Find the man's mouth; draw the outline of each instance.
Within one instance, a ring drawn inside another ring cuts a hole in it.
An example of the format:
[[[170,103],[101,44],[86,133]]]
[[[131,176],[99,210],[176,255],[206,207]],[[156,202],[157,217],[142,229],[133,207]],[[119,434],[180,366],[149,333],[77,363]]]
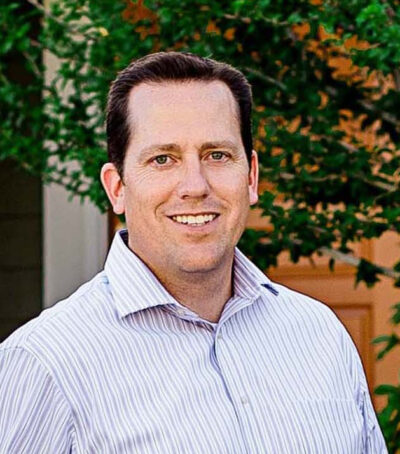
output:
[[[196,226],[201,226],[206,224],[214,220],[218,215],[214,213],[208,213],[210,214],[190,215],[180,215],[172,216],[171,219],[176,222],[182,224],[186,224]]]

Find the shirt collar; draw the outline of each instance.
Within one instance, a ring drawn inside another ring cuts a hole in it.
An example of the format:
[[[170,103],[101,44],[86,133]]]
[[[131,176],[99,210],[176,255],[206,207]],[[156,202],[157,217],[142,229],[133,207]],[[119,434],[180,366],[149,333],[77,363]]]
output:
[[[179,304],[160,282],[154,274],[140,258],[127,247],[128,233],[125,229],[117,232],[114,237],[105,265],[105,272],[107,276],[118,312],[122,317],[141,310],[162,305]],[[235,247],[234,270],[234,276],[233,283],[235,296],[247,299],[255,299],[260,293],[262,287],[266,288],[274,294],[277,294],[269,279]]]
[[[138,311],[160,305],[171,304],[175,304],[176,300],[173,298],[143,261],[133,252],[127,247],[128,237],[128,233],[125,228],[115,234],[105,265],[105,271],[109,281],[117,310],[122,317]]]
[[[258,297],[263,287],[270,291],[274,296],[278,295],[278,292],[266,275],[257,267],[237,248],[235,248],[234,267],[234,276],[233,280],[234,290],[234,295],[237,296],[248,299],[254,299]]]

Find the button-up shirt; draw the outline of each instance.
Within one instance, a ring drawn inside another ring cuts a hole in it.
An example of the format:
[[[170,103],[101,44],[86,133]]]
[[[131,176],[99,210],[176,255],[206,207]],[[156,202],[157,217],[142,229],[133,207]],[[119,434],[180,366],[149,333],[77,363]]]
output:
[[[235,250],[233,269],[233,295],[226,304],[218,324],[204,320],[174,299],[145,264],[127,246],[127,232],[123,231],[116,234],[103,271],[67,299],[50,308],[12,334],[0,347],[0,453],[5,454],[60,454],[64,453],[95,454],[243,454],[382,454],[387,452],[371,402],[362,365],[351,338],[331,310],[315,300],[273,283],[239,251]]]

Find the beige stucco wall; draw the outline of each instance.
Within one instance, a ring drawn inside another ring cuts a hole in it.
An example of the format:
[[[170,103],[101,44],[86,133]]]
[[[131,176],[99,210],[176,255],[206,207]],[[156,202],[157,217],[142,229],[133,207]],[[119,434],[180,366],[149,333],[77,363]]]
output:
[[[106,254],[108,241],[108,229],[107,216],[102,214],[89,202],[83,204],[76,198],[69,200],[69,194],[63,187],[53,184],[43,188],[43,286],[44,293],[43,302],[44,307],[48,307],[71,293],[80,285],[92,277],[102,268]],[[47,52],[44,56],[47,71],[46,78],[51,79],[57,64],[57,60]],[[44,5],[48,6],[50,0],[45,0]]]

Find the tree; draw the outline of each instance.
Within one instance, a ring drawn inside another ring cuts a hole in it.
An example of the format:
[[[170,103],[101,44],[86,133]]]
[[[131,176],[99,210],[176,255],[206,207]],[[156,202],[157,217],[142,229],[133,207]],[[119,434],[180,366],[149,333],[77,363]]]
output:
[[[42,175],[45,182],[58,182],[82,198],[90,198],[102,211],[108,207],[98,179],[99,166],[105,161],[104,106],[110,80],[134,58],[159,50],[184,50],[226,61],[241,69],[252,83],[255,105],[255,144],[260,153],[261,176],[269,185],[258,203],[271,226],[267,232],[246,231],[241,246],[263,270],[275,264],[280,251],[288,250],[294,262],[315,253],[329,255],[332,269],[337,260],[356,266],[356,280],[372,287],[383,274],[393,279],[394,285],[400,287],[400,260],[389,269],[356,256],[352,246],[365,238],[377,238],[389,231],[400,232],[400,96],[400,0],[350,0],[344,3],[325,0],[290,1],[250,0],[200,0],[184,2],[173,0],[105,0],[98,2],[87,0],[57,0],[47,10],[36,0],[24,0],[32,6],[29,12],[22,12],[19,2],[4,3],[0,7],[0,23],[3,38],[0,44],[0,108],[1,114],[0,159],[12,158],[30,171]],[[391,454],[400,448],[400,386],[381,385],[375,392],[388,396],[388,404],[379,416]],[[26,70],[34,77],[34,83],[24,86],[10,79],[8,61],[15,52],[23,56]],[[46,80],[42,51],[58,57],[60,63],[53,80]],[[400,339],[395,332],[374,340],[382,345],[380,358],[400,344]],[[39,16],[43,25],[37,40],[30,36],[30,19]],[[393,325],[400,325],[400,303],[393,307]],[[41,106],[31,106],[30,98],[42,96]]]

